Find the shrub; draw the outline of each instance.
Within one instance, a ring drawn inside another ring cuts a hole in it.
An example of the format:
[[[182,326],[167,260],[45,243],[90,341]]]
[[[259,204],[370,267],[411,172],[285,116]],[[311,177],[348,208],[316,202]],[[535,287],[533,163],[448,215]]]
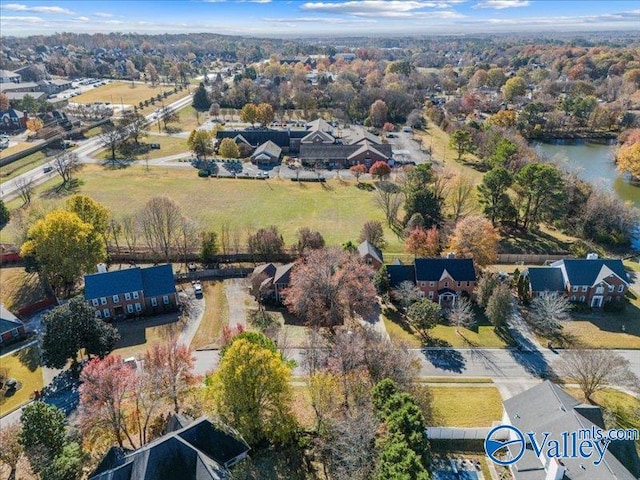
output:
[[[571,302],[573,306],[573,312],[578,313],[591,313],[592,311],[591,307],[585,302],[579,302],[575,301],[577,302]]]
[[[627,302],[626,300],[624,301],[616,301],[606,302],[603,307],[604,312],[609,312],[616,313],[623,312],[626,308]]]
[[[205,178],[203,177],[208,177],[210,176],[210,172],[207,170],[202,169],[198,171],[198,177]]]

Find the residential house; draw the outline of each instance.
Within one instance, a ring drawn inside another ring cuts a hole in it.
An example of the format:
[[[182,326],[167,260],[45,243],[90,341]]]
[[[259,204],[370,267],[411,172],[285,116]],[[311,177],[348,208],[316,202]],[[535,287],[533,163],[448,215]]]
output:
[[[605,428],[601,407],[581,403],[560,387],[547,380],[540,384],[504,401],[503,424],[515,427],[524,434],[526,445],[523,456],[514,464],[509,467],[516,480],[633,480],[640,477],[640,461],[632,440],[612,441],[605,453],[601,464],[595,465],[593,460],[582,458],[547,458],[545,448],[538,457],[535,453],[526,433],[535,432],[540,438],[544,432],[551,439],[561,442],[563,432],[575,432],[579,434]],[[513,458],[521,452],[521,442],[516,442],[509,445],[508,457]],[[518,437],[514,431],[510,440],[514,440]],[[587,439],[581,435],[580,440]]]
[[[358,246],[357,250],[359,255],[366,264],[371,266],[373,269],[378,270],[383,264],[383,255],[381,251],[376,247],[369,242],[370,241],[365,240]]]
[[[19,111],[11,108],[6,111],[0,113],[0,131],[10,132],[12,131],[23,130],[26,128],[27,116],[26,112]]]
[[[271,141],[267,141],[258,147],[251,156],[251,160],[253,163],[260,164],[274,165],[279,163],[282,152],[282,149],[277,145]]]
[[[472,258],[455,258],[450,255],[446,258],[415,258],[413,265],[392,264],[387,266],[391,289],[396,288],[402,281],[410,281],[415,284],[420,291],[421,297],[430,299],[445,308],[453,305],[462,296],[472,297],[477,281],[476,273]]]
[[[247,457],[250,448],[241,436],[228,426],[214,423],[206,417],[202,417],[192,422],[180,415],[174,415],[170,419],[166,434],[134,451],[112,447],[92,474],[89,480],[155,480],[170,479],[193,480],[225,480],[231,478],[230,468]]]
[[[283,291],[289,287],[290,282],[291,272],[295,263],[290,263],[280,266],[278,266],[274,275],[273,280],[273,286],[275,294],[275,300],[280,303],[284,300]]]
[[[85,299],[96,308],[97,315],[101,318],[108,319],[114,319],[129,318],[146,314],[156,314],[173,311],[177,308],[177,296],[172,268],[169,264],[144,268],[136,267],[121,270],[107,271],[104,265],[100,265],[98,274],[85,275]]]
[[[2,304],[0,304],[0,349],[10,344],[24,339],[26,336],[25,328],[23,322],[14,315]]]
[[[266,301],[274,301],[281,304],[283,300],[283,291],[290,286],[290,276],[294,263],[290,263],[283,265],[277,265],[272,263],[268,263],[257,267],[253,270],[253,276],[261,275],[264,278],[260,285],[261,298]]]
[[[18,73],[10,71],[4,70],[0,70],[0,83],[21,83],[21,75]]]
[[[613,301],[618,302],[622,301],[629,287],[629,278],[621,259],[599,259],[596,254],[589,254],[586,259],[564,259],[553,263],[548,267],[532,267],[524,271],[522,275],[528,275],[531,287],[531,293],[533,297],[551,294],[564,294],[573,302],[581,302],[586,303],[593,308],[601,308],[605,304]]]

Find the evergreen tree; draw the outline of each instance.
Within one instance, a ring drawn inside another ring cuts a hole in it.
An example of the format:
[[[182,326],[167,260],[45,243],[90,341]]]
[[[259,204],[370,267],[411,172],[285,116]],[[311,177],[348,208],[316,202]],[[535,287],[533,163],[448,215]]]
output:
[[[205,87],[203,83],[201,83],[193,96],[193,107],[198,111],[208,111],[212,103],[209,97]]]

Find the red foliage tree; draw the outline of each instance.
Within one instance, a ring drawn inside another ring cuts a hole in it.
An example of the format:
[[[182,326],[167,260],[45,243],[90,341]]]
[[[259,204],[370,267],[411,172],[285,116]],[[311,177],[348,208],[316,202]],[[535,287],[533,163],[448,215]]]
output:
[[[417,257],[427,257],[439,255],[440,250],[440,239],[439,230],[434,226],[428,230],[418,227],[414,228],[409,234],[405,242],[405,252],[414,254]]]
[[[391,169],[387,163],[387,162],[381,160],[374,163],[370,168],[369,172],[372,176],[377,177],[381,180],[386,177],[391,173]]]
[[[240,324],[236,324],[235,328],[228,325],[224,325],[222,331],[220,341],[220,349],[228,344],[229,344],[232,339],[241,333],[245,331],[244,326]]]
[[[355,176],[357,181],[359,182],[359,178],[362,174],[366,173],[366,166],[363,164],[358,164],[351,167],[350,168],[350,172]]]
[[[391,122],[386,122],[383,127],[383,130],[386,132],[391,132],[393,131],[395,127],[394,124],[390,123]]]
[[[179,413],[181,401],[186,392],[199,382],[199,378],[193,372],[195,358],[191,349],[187,346],[178,342],[177,338],[173,338],[164,344],[156,344],[145,352],[144,361],[145,369],[156,382],[160,390],[173,404],[175,413]]]
[[[370,267],[361,262],[358,256],[337,248],[330,248],[311,251],[306,258],[297,262],[291,273],[290,287],[285,291],[285,304],[291,312],[309,324],[332,328],[357,315],[366,318],[373,314],[376,292],[372,281],[373,273]]]

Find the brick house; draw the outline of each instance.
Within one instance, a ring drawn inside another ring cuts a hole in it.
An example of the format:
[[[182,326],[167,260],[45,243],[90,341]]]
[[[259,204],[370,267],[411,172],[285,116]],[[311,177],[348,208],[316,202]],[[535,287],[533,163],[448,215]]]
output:
[[[175,311],[177,307],[177,296],[172,268],[169,264],[145,268],[135,267],[126,269],[107,272],[104,266],[100,266],[98,273],[85,276],[85,298],[96,310],[98,317],[106,319],[118,319],[157,314]]]
[[[10,344],[24,339],[26,336],[25,328],[23,322],[20,320],[1,304],[0,305],[0,349]]]
[[[357,248],[358,253],[363,262],[371,266],[374,270],[378,270],[383,264],[383,256],[381,251],[365,239]]]
[[[422,298],[428,298],[445,308],[454,305],[457,299],[462,296],[472,297],[477,282],[477,278],[472,259],[466,258],[416,258],[413,265],[405,265],[399,264],[387,265],[387,270],[389,274],[391,289],[396,288],[402,281],[411,281],[419,288]]]
[[[589,254],[586,259],[566,259],[555,262],[548,267],[532,267],[522,273],[529,276],[531,296],[536,297],[546,295],[566,295],[570,301],[585,303],[593,308],[602,308],[607,302],[621,302],[629,288],[629,278],[620,259],[599,259],[596,254]]]

